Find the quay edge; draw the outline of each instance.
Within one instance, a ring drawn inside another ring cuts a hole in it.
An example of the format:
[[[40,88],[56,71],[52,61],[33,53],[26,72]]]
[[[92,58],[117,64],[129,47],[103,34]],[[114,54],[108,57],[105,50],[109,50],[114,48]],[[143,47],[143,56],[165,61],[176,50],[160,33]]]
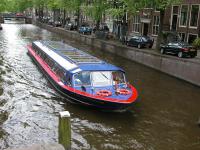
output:
[[[63,146],[59,144],[55,143],[49,143],[51,144],[44,143],[42,144],[36,144],[28,146],[26,146],[15,148],[9,148],[4,150],[65,150]]]
[[[158,53],[154,50],[143,49],[139,49],[131,47],[127,47],[126,45],[123,45],[102,40],[96,38],[91,36],[82,35],[76,32],[65,30],[62,28],[57,28],[35,21],[34,20],[33,24],[50,31],[61,35],[74,40],[79,41],[80,41],[95,48],[95,47],[100,49],[117,55],[128,59],[147,66],[165,73],[183,80],[198,86],[200,86],[200,77],[198,76],[200,73],[200,59],[197,61],[190,58],[186,59],[176,58],[178,57],[166,55],[162,55]]]

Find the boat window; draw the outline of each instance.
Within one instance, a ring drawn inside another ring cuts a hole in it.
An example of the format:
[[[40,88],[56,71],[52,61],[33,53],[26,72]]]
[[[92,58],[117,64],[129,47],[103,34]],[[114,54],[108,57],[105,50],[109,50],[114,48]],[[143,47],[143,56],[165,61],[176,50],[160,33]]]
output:
[[[110,71],[102,71],[100,72],[92,72],[92,83],[94,87],[105,86],[111,86],[112,84],[112,72]]]
[[[46,54],[43,52],[41,52],[41,56],[43,60],[46,58]]]
[[[52,68],[54,65],[54,61],[50,58],[49,57],[44,61],[46,61],[50,68]]]
[[[118,84],[122,84],[126,83],[125,76],[123,72],[119,71],[96,71],[92,72],[88,71],[84,71],[79,73],[78,73],[74,75],[74,86],[87,86],[91,85],[95,87],[112,86]]]
[[[69,86],[73,85],[71,84],[71,80],[70,76],[66,76],[65,78],[65,82],[64,83]]]
[[[59,66],[58,65],[55,61],[54,64],[52,67],[52,71],[56,73],[56,71],[57,71]]]
[[[114,86],[116,84],[121,84],[127,82],[125,80],[125,76],[123,72],[119,71],[113,71],[112,74],[113,82]]]
[[[63,69],[59,68],[56,72],[56,73],[60,79],[63,79],[65,76],[65,71]]]
[[[126,82],[125,80],[125,76],[123,72],[119,71],[103,71],[101,72],[92,72],[92,85],[95,87],[106,86],[110,86],[118,84],[122,84]]]
[[[75,86],[82,86],[82,85],[86,86],[91,85],[90,74],[90,72],[88,71],[85,71],[78,73],[74,75],[74,82]]]
[[[38,55],[39,54],[39,50],[37,48],[36,50],[36,54]]]

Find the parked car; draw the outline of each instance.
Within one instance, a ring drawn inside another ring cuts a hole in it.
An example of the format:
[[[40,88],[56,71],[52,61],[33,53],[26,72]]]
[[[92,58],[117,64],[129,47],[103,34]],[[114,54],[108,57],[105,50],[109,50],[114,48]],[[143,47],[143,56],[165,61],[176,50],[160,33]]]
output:
[[[77,27],[74,23],[70,22],[66,24],[65,27],[66,30],[76,30],[77,28]]]
[[[138,48],[149,47],[147,48],[152,48],[154,42],[153,38],[152,40],[149,36],[135,36],[131,37],[126,43],[128,46],[134,46]]]
[[[50,21],[50,17],[48,17],[44,16],[42,19],[43,24],[44,23],[48,23]]]
[[[53,19],[49,19],[51,20],[48,20],[48,25],[53,25],[54,22]]]
[[[60,21],[57,21],[53,22],[53,24],[54,27],[58,27],[62,26],[61,22]]]
[[[109,29],[107,25],[105,24],[101,24],[99,27],[98,31],[109,32]],[[97,28],[96,24],[93,28],[93,32],[94,34],[97,30]]]
[[[92,28],[91,27],[86,25],[82,25],[79,29],[79,31],[78,29],[79,33],[86,34],[91,34],[92,32]]]
[[[161,45],[160,52],[162,54],[168,53],[172,54],[176,54],[177,56],[181,58],[187,56],[189,56],[193,58],[194,57],[197,55],[197,50],[192,46],[187,43],[183,42],[171,42],[165,45]]]
[[[101,26],[100,24],[100,30],[102,31],[109,32],[109,28],[106,24],[102,24]]]
[[[24,17],[24,14],[22,13],[16,13],[16,17]]]

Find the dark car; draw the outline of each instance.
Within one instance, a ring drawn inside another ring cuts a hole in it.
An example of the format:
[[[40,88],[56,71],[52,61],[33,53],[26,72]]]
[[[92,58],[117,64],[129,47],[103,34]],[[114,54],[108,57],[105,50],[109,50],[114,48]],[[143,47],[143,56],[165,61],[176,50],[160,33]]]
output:
[[[54,27],[58,27],[62,26],[61,22],[60,21],[57,21],[53,22],[53,24]]]
[[[82,25],[79,29],[79,33],[86,34],[91,34],[92,32],[92,28],[91,27],[86,25]]]
[[[134,46],[140,48],[141,48],[145,47],[152,48],[154,41],[154,40],[147,36],[135,36],[131,37],[127,42],[127,45],[130,46]]]
[[[100,25],[98,31],[109,32],[109,29],[107,25],[103,24],[104,25]],[[93,28],[93,32],[94,34],[97,30],[97,26],[94,26]]]
[[[77,28],[78,27],[71,22],[70,22],[66,24],[65,27],[66,30],[76,30]]]
[[[42,18],[42,22],[45,23],[49,23],[50,19],[50,17],[43,16],[45,17]],[[52,22],[53,24],[53,21]]]
[[[53,25],[54,21],[55,20],[52,19],[48,20],[48,25]]]
[[[193,58],[197,55],[197,50],[192,46],[187,43],[181,42],[171,42],[165,45],[161,45],[161,46],[160,50],[161,54],[169,53],[172,54],[176,54],[177,56],[181,58],[182,57],[189,56]]]

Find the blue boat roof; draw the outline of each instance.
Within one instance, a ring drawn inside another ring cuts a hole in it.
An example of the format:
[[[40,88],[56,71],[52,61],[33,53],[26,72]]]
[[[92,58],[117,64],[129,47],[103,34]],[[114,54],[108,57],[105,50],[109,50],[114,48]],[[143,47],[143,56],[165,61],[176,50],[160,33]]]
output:
[[[91,55],[80,50],[62,42],[58,41],[34,41],[36,42],[32,42],[36,45],[47,54],[60,65],[66,70],[72,73],[73,74],[82,71],[123,71],[124,73],[124,70],[118,67],[111,64],[105,62]]]

